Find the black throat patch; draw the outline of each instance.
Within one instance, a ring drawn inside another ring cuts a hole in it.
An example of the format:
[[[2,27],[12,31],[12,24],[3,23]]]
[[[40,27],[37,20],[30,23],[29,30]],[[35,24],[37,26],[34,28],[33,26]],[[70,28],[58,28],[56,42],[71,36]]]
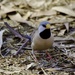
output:
[[[40,37],[44,39],[48,39],[51,35],[51,33],[50,29],[45,29],[44,31],[40,33]]]

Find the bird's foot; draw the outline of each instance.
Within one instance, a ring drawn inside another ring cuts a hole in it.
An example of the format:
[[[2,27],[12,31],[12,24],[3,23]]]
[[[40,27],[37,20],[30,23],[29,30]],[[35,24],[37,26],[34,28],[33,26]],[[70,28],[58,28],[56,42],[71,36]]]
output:
[[[38,62],[38,60],[33,50],[32,52],[33,58],[35,62]]]
[[[52,56],[46,51],[48,61],[49,60],[53,59],[52,58]]]

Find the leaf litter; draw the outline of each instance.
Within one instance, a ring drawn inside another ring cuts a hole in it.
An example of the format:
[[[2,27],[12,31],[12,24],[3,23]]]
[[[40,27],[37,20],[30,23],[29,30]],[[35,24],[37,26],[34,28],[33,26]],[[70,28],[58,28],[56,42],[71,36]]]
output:
[[[44,0],[20,0],[22,1],[16,0],[2,0],[0,3],[0,8],[1,6],[0,13],[0,32],[2,36],[1,37],[0,45],[1,47],[0,66],[0,75],[26,75],[24,74],[31,75],[41,75],[39,74],[46,75],[66,75],[75,74],[75,37],[75,12],[75,1],[73,0],[46,0],[48,1]],[[37,58],[39,59],[38,63],[35,62],[33,56],[31,52],[32,52],[30,45],[31,43],[29,35],[38,27],[40,22],[46,20],[50,22],[51,24],[51,30],[54,35],[54,43],[53,48],[52,48],[49,50],[48,51],[52,57],[52,59],[47,59],[47,57],[45,51],[41,53],[37,52],[35,53]],[[5,21],[8,25],[8,26],[5,25]],[[4,32],[1,32],[2,31]]]

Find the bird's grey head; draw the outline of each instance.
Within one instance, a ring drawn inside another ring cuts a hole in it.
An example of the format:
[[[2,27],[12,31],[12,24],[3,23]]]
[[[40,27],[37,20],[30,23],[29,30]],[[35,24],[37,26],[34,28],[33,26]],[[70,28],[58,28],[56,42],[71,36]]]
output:
[[[43,38],[43,37],[47,38],[51,36],[50,27],[50,23],[48,21],[45,21],[41,22],[39,26],[38,31],[41,37]],[[46,36],[47,36],[48,37],[46,37]]]
[[[47,21],[43,21],[39,24],[42,25],[44,25],[51,24]]]
[[[48,26],[49,26],[48,30],[49,28],[50,30],[50,23],[48,21],[44,21],[42,22],[41,22],[38,28],[39,33],[40,33],[46,29],[47,29]]]

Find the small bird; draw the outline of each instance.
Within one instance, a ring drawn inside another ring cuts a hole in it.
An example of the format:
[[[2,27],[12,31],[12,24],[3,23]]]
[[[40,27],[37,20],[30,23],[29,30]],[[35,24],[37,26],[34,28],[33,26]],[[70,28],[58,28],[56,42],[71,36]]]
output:
[[[51,32],[50,25],[51,24],[47,21],[42,21],[44,22],[41,22],[38,28],[35,32],[35,34],[34,32],[31,36],[27,35],[23,36],[25,35],[20,34],[11,27],[10,26],[7,22],[4,22],[4,24],[8,27],[11,32],[21,38],[24,38],[22,37],[29,39],[31,41],[31,45],[33,54],[34,56],[34,50],[40,50],[38,51],[45,50],[46,50],[50,48],[51,47],[52,47],[54,40],[54,38]],[[17,52],[15,55],[16,55],[20,52],[24,45],[25,47],[27,42],[28,41],[26,41]]]
[[[42,21],[44,22],[41,22],[38,28],[34,34],[32,38],[32,41],[31,46],[33,51],[36,50],[40,50],[38,51],[42,50],[46,50],[50,48],[51,47],[52,47],[54,40],[54,38],[51,32],[50,25],[51,24],[47,21]]]

